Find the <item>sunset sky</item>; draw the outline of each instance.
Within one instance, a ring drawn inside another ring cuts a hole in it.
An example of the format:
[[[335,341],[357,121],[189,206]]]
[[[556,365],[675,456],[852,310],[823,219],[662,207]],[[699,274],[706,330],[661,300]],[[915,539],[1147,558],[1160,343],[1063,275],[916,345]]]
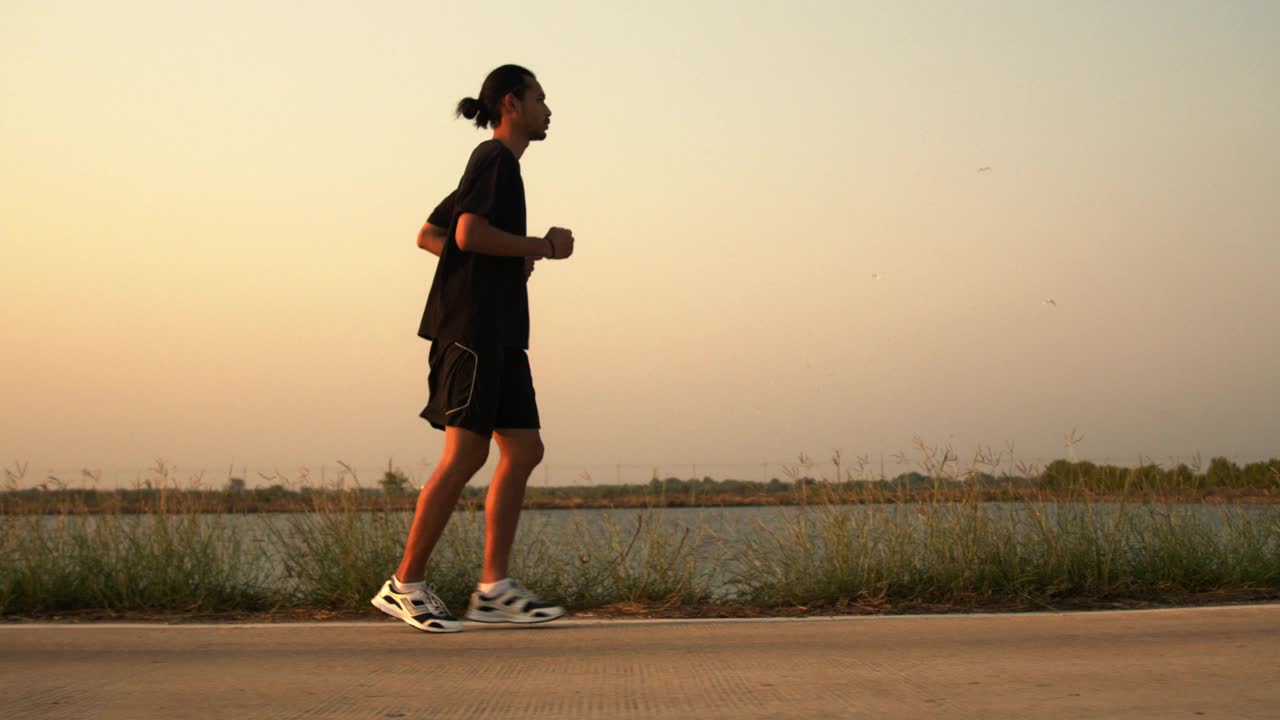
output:
[[[122,486],[159,458],[216,486],[235,474],[355,466],[368,483],[391,461],[421,482],[444,441],[418,414],[427,399],[428,343],[415,335],[437,259],[413,244],[426,214],[456,186],[472,147],[491,136],[452,113],[495,66],[515,62],[537,73],[555,118],[549,136],[522,156],[530,235],[568,226],[578,240],[572,259],[540,262],[530,282],[531,359],[548,455],[536,483],[648,479],[651,472],[760,478],[804,452],[825,461],[834,450],[898,468],[892,454],[949,442],[967,462],[981,445],[1041,463],[1069,454],[1064,438],[1076,432],[1075,456],[1126,464],[1226,455],[1244,462],[1280,454],[1280,2],[652,2],[644,3],[28,2],[0,0],[0,398],[0,462],[29,463],[27,483],[92,467]]]

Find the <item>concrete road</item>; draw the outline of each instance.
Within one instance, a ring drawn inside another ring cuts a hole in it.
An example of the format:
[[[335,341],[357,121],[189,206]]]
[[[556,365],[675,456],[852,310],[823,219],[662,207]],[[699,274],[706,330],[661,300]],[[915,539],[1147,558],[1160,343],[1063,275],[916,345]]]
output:
[[[424,634],[394,620],[270,625],[0,624],[0,718],[201,718],[729,718],[1019,718],[1221,718],[1234,720],[1280,718],[1280,604],[1109,612],[863,617],[762,620],[633,621],[568,619],[533,627],[470,625],[454,635]]]

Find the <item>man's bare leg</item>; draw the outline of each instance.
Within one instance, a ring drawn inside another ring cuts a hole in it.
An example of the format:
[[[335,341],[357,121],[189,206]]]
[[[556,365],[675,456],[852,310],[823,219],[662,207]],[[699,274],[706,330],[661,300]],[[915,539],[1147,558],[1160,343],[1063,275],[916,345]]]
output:
[[[507,577],[510,553],[529,476],[543,458],[544,450],[538,429],[497,429],[493,432],[501,454],[499,463],[486,497],[486,542],[481,582],[492,583]]]
[[[442,458],[428,482],[423,486],[418,499],[402,561],[395,575],[402,582],[409,583],[422,581],[426,563],[450,519],[465,485],[486,462],[489,450],[489,437],[466,429],[451,426],[445,428],[445,446]]]

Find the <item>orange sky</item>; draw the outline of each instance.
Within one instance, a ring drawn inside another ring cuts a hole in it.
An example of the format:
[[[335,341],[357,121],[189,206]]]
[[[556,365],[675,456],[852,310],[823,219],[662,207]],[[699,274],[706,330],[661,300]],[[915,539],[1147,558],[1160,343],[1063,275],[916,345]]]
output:
[[[531,358],[548,452],[540,483],[647,478],[652,471],[759,477],[800,454],[888,457],[924,442],[1014,449],[1020,459],[1065,457],[1064,436],[1077,429],[1077,456],[1125,463],[1224,454],[1247,461],[1279,454],[1280,324],[1273,322],[1280,240],[1280,53],[1273,42],[1280,15],[1274,3],[901,3],[655,3],[631,7],[550,3],[530,17],[514,2],[451,8],[404,2],[359,9],[343,4],[6,2],[0,10],[0,240],[1,395],[0,457],[36,477],[94,467],[123,484],[158,458],[221,483],[231,465],[250,474],[349,463],[374,476],[390,460],[416,476],[439,455],[443,436],[416,416],[426,400],[427,344],[414,335],[436,260],[412,244],[424,216],[457,182],[472,146],[488,137],[451,113],[495,65],[514,61],[537,72],[557,120],[549,137],[522,156],[531,234],[564,225],[579,239],[570,261],[540,264],[531,282]]]

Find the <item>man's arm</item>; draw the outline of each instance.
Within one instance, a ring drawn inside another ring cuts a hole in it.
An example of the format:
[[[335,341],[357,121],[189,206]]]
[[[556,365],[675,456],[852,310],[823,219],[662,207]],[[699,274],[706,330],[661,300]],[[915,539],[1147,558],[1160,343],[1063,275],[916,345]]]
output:
[[[442,256],[444,246],[447,241],[448,231],[448,226],[452,221],[457,193],[456,189],[445,197],[430,214],[418,234],[417,247],[430,252],[438,257]]]
[[[487,218],[471,213],[463,213],[458,220],[457,242],[460,249],[467,252],[501,256],[530,257],[550,257],[551,247],[545,238],[519,236],[501,230],[490,225]]]
[[[418,247],[429,252],[439,257],[442,253],[444,245],[447,240],[448,228],[437,226],[428,221],[424,225],[420,231],[417,240]]]

